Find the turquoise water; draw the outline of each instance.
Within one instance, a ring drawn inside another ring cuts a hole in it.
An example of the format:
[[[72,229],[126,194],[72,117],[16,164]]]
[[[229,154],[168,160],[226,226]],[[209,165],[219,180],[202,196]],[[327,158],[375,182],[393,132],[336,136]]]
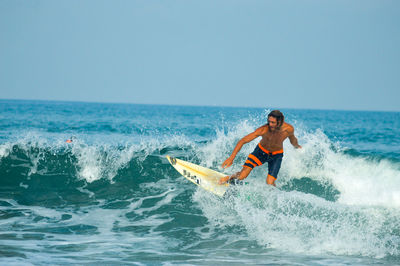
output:
[[[185,179],[168,164],[165,154],[196,163],[228,174],[238,170],[257,142],[245,145],[230,169],[222,170],[219,166],[229,155],[238,140],[265,122],[269,109],[244,108],[172,106],[1,100],[0,106],[0,264],[143,264],[147,265],[170,264],[275,264],[322,265],[355,264],[400,264],[400,112],[361,112],[283,109],[287,122],[295,126],[295,132],[303,149],[295,151],[287,140],[284,144],[285,154],[276,188],[265,186],[266,166],[255,169],[247,179],[247,185],[235,187],[228,197],[219,198],[202,190]],[[65,143],[68,138],[73,138],[73,143]]]

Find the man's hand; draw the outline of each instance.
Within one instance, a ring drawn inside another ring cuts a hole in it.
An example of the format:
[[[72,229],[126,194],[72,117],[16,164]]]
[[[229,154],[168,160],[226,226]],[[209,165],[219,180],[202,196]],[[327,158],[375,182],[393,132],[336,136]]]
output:
[[[230,157],[224,161],[222,165],[222,169],[223,167],[224,169],[230,167],[233,163],[233,159]]]

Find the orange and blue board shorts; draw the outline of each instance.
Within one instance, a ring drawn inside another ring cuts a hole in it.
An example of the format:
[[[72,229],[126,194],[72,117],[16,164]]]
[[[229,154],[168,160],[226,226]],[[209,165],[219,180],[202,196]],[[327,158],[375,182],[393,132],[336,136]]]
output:
[[[267,162],[268,162],[268,175],[272,176],[276,180],[280,169],[283,157],[283,150],[282,150],[271,152],[267,150],[263,147],[259,143],[254,150],[248,157],[243,166],[243,167],[247,167],[252,169],[255,167],[260,166]]]

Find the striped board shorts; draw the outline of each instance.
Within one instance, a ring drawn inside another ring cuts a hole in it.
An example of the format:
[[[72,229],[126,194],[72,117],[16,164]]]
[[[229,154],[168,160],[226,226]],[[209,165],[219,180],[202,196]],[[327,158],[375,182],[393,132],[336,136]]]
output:
[[[268,175],[272,176],[276,181],[278,174],[278,173],[280,169],[283,156],[283,150],[282,150],[271,152],[262,147],[260,143],[259,143],[254,150],[248,157],[243,166],[243,167],[247,167],[252,169],[255,167],[260,166],[267,162],[268,162]]]

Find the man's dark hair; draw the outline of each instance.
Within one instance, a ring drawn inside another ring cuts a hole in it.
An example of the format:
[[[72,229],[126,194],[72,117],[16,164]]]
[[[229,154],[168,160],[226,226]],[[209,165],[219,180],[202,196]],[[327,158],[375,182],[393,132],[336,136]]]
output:
[[[278,110],[274,110],[272,111],[268,114],[268,118],[271,117],[272,117],[276,118],[277,122],[277,127],[279,128],[283,125],[284,121],[284,115]]]

